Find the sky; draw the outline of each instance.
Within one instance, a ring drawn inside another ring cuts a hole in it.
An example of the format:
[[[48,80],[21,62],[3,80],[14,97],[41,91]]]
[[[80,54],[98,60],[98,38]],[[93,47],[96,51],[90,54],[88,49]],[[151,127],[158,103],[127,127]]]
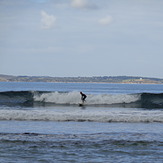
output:
[[[64,77],[76,77],[81,76],[85,77],[98,76],[138,76],[163,78],[163,1],[161,0],[0,0],[0,74],[15,75],[43,76]]]

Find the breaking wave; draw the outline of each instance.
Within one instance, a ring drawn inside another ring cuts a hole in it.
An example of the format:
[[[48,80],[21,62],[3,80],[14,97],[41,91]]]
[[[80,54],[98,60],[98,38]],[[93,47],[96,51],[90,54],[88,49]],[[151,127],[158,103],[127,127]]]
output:
[[[151,123],[156,122],[163,123],[163,115],[161,110],[154,110],[150,111],[142,110],[144,111],[135,110],[133,114],[133,111],[125,110],[119,111],[110,111],[110,109],[105,110],[98,109],[93,110],[90,108],[88,109],[80,109],[68,110],[60,111],[56,111],[52,109],[44,110],[43,109],[37,110],[32,110],[34,109],[28,110],[19,110],[15,109],[9,110],[0,110],[0,120],[5,120],[30,121],[49,121],[66,122],[70,121],[81,122],[86,122],[84,121],[91,122],[117,122],[138,123]]]
[[[43,105],[41,106],[48,105],[78,105],[81,101],[79,92],[56,92],[36,91],[10,91],[6,92],[0,92],[0,105],[15,106],[13,105],[32,106]],[[85,105],[88,106],[109,106],[127,107],[148,108],[163,108],[163,93],[137,93],[135,94],[91,94],[87,95],[87,97]]]

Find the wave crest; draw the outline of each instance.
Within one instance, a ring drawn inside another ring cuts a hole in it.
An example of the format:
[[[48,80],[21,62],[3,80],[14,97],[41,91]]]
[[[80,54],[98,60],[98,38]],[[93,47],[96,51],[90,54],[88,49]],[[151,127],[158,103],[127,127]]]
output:
[[[55,92],[35,91],[19,91],[13,92],[15,91],[11,91],[9,92],[0,92],[0,105],[10,105],[8,106],[17,105],[29,106],[38,105],[78,105],[81,101],[80,93],[78,92]],[[163,108],[163,93],[158,94],[150,93],[138,93],[134,94],[91,94],[87,95],[87,99],[86,100],[85,105],[90,106],[101,106],[103,105],[108,106],[129,107],[153,108]]]
[[[128,94],[119,95],[101,94],[97,95],[87,95],[86,103],[84,104],[89,105],[108,105],[113,104],[130,103],[135,102],[139,100],[140,96],[139,94],[127,95]],[[78,104],[81,102],[80,95],[78,92],[71,92],[65,93],[53,92],[51,93],[35,94],[34,97],[34,101],[41,102],[49,103],[60,104]]]

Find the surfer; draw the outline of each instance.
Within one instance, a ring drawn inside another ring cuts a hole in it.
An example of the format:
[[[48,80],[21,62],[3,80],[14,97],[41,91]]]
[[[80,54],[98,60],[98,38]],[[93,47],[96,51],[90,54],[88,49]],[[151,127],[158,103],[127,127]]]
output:
[[[84,104],[86,98],[87,97],[84,93],[80,92],[81,96],[81,99]]]

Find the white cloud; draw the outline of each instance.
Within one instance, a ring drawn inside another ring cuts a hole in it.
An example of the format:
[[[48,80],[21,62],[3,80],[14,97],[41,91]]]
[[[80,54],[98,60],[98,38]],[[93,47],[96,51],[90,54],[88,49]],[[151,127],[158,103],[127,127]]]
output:
[[[71,0],[71,6],[75,8],[84,8],[95,9],[98,7],[94,4],[89,3],[87,0]]]
[[[41,17],[42,15],[41,21],[43,30],[44,29],[48,29],[53,28],[56,22],[56,18],[57,19],[54,15],[50,15],[45,12],[46,11],[41,11]]]
[[[77,8],[82,8],[86,7],[87,3],[85,0],[72,0],[71,5],[72,7]]]
[[[104,26],[110,24],[113,20],[112,16],[106,16],[106,17],[99,19],[98,23],[99,21],[99,25],[100,24]]]

